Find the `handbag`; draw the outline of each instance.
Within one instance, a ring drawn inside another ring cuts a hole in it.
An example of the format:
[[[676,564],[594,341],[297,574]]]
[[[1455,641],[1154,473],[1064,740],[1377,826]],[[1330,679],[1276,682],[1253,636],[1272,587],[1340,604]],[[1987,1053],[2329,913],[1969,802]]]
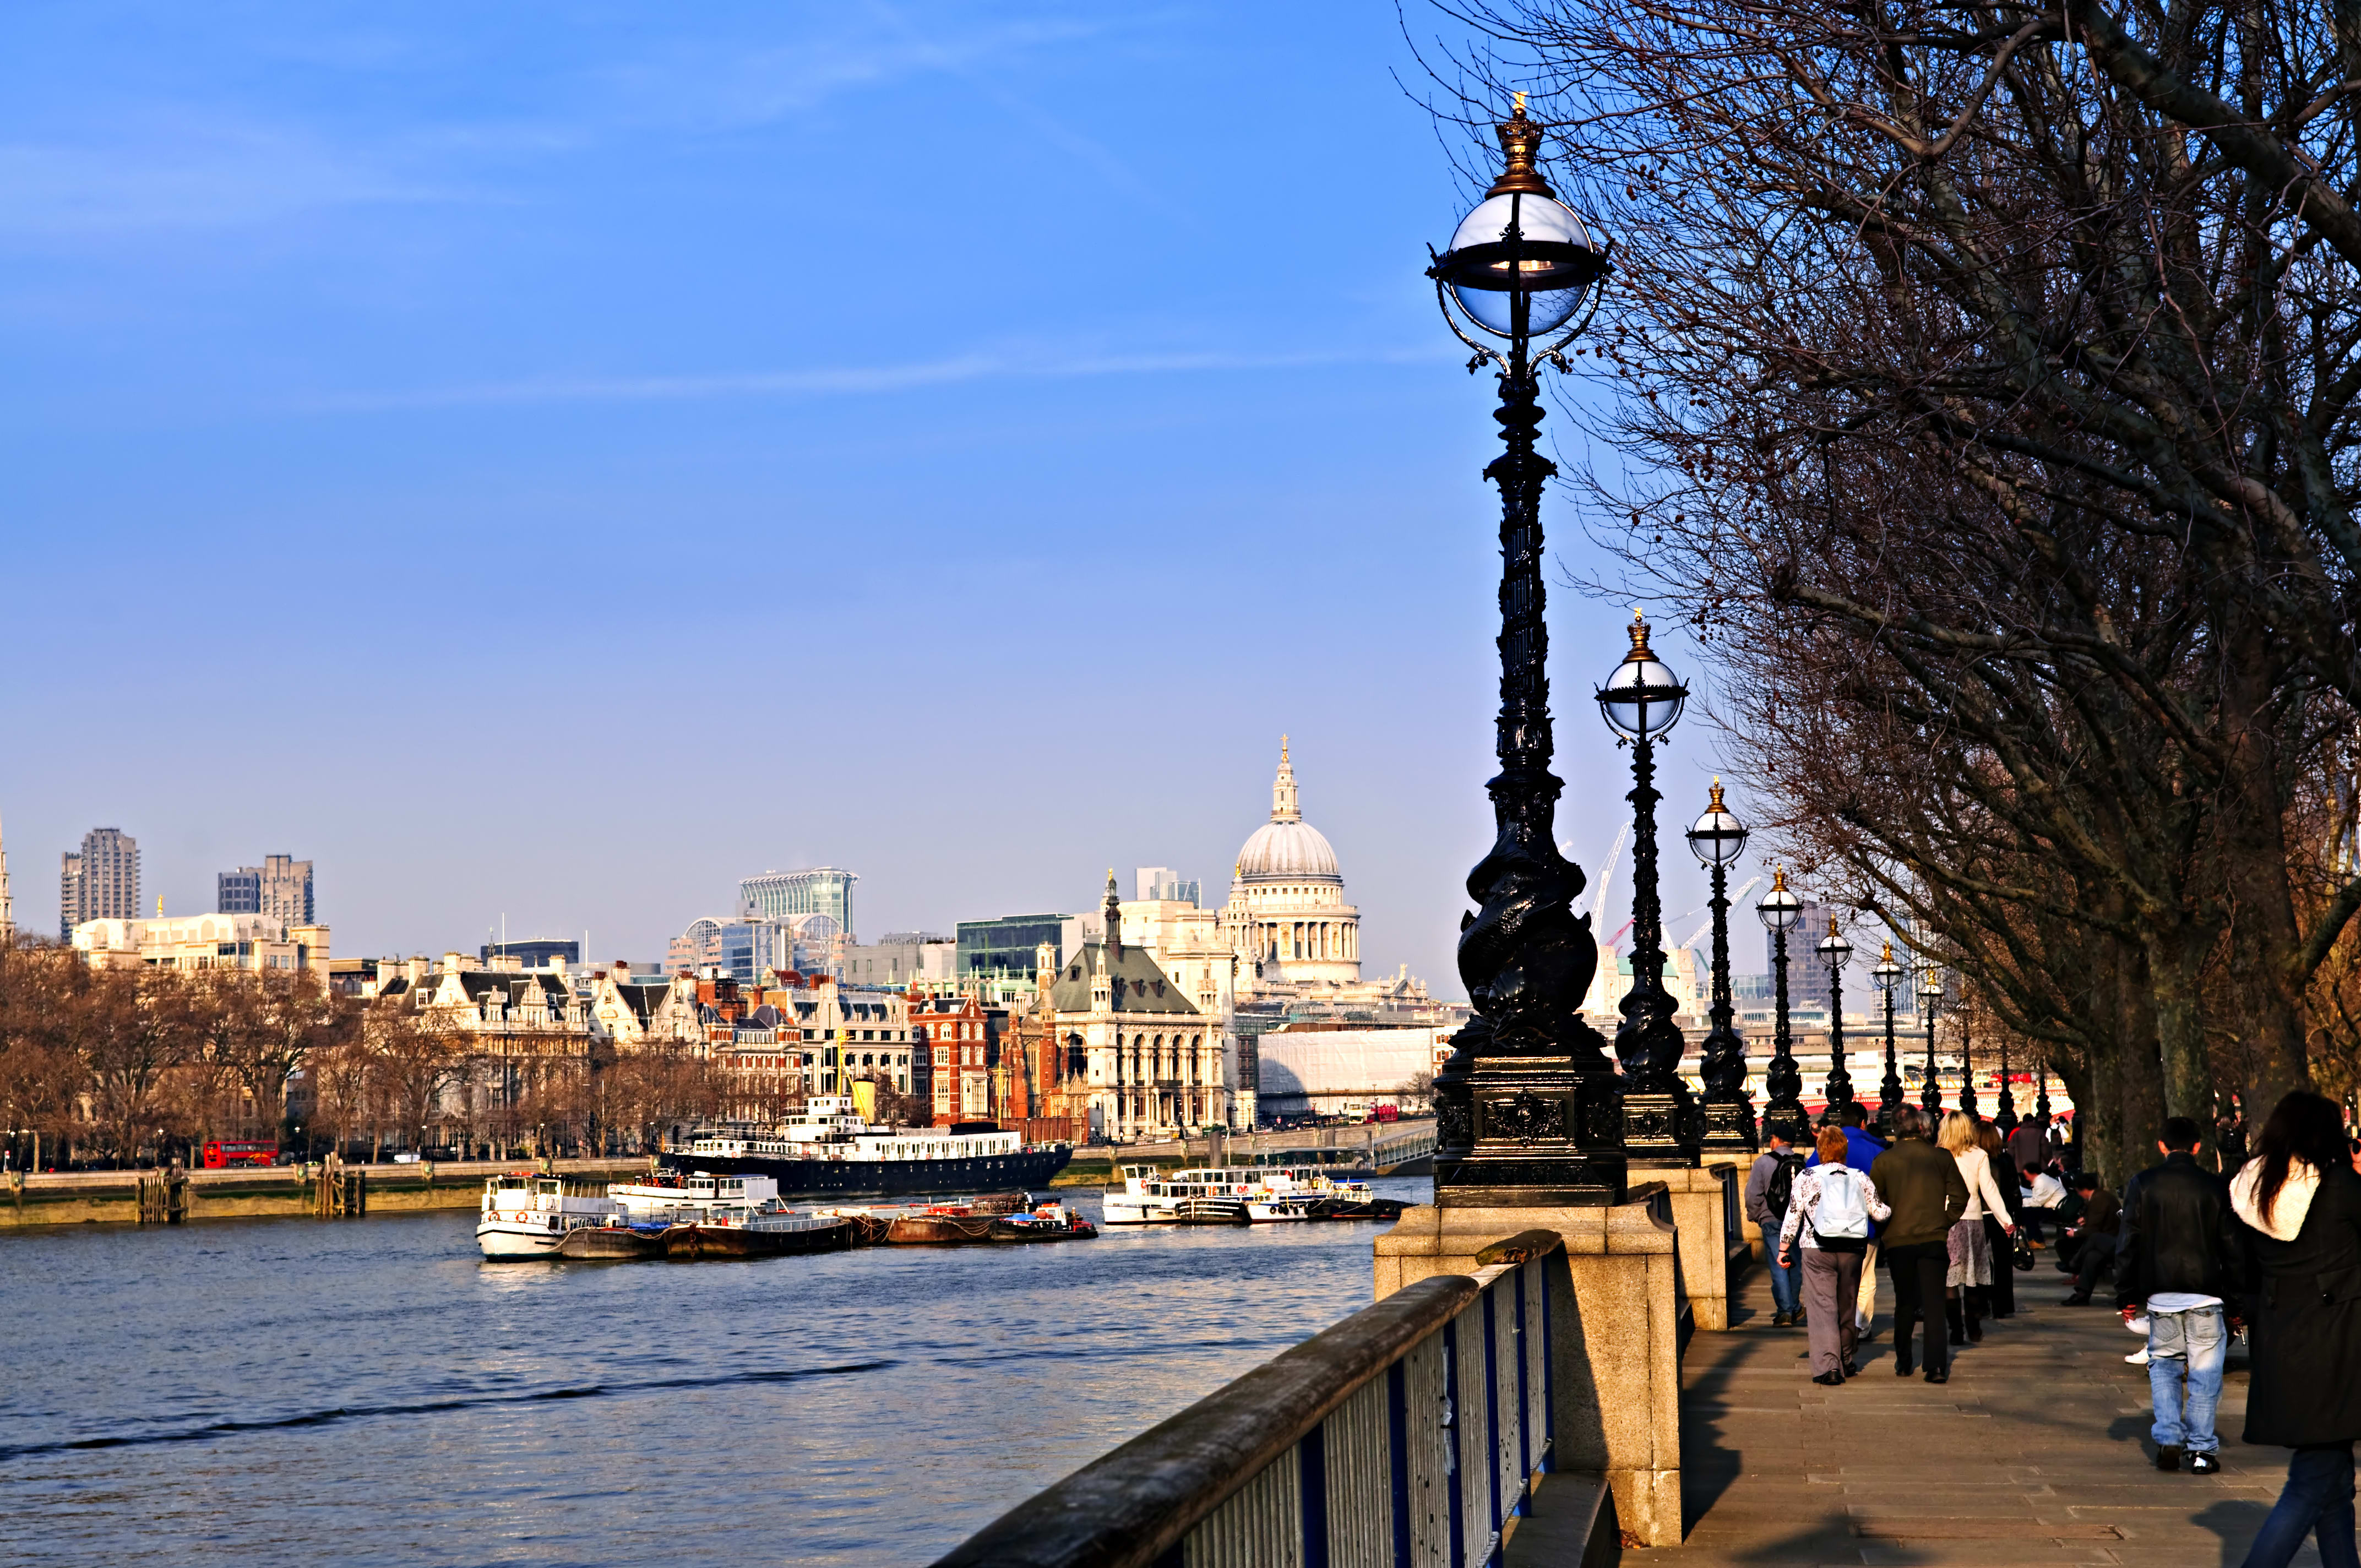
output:
[[[2035,1256],[2029,1237],[2021,1224],[2014,1232],[2011,1261],[2015,1271],[2029,1271],[2035,1267]]]

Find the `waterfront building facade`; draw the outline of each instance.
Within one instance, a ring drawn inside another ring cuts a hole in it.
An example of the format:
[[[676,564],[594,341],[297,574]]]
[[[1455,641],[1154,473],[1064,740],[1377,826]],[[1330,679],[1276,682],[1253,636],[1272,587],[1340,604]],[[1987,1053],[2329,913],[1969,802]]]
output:
[[[1232,1125],[1238,1083],[1223,1018],[1201,1010],[1147,949],[1125,941],[1121,902],[1110,872],[1104,907],[1104,941],[1087,942],[1058,970],[1043,970],[1030,1032],[1040,1114],[1084,1130],[1093,1138],[1120,1142],[1175,1137],[1195,1128]]]
[[[930,1124],[939,1126],[993,1119],[1002,1113],[993,1091],[992,1062],[985,1009],[973,994],[927,995],[914,992],[906,1000],[912,1054],[911,1093],[930,1110]]]
[[[286,855],[267,855],[262,866],[248,866],[217,874],[216,914],[260,914],[291,925],[316,924],[313,861],[298,861]]]
[[[140,885],[139,852],[135,839],[114,828],[98,828],[85,834],[80,851],[61,855],[60,939],[71,941],[77,927],[93,920],[135,920],[139,916]]]
[[[1262,1035],[1257,1041],[1258,1112],[1270,1120],[1312,1115],[1362,1115],[1379,1104],[1390,1104],[1410,1114],[1424,1111],[1433,1076],[1450,1051],[1453,1027],[1342,1028],[1323,1024],[1292,1024]]]
[[[97,918],[78,924],[68,936],[72,946],[93,968],[149,967],[196,970],[311,971],[326,981],[330,963],[330,930],[324,926],[293,925],[260,915],[214,915],[147,919]]]

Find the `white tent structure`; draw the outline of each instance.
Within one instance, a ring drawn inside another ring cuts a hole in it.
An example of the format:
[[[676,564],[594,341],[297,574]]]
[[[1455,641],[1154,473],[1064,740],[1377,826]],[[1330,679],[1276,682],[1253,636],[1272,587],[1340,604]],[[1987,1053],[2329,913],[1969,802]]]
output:
[[[1432,1074],[1449,1049],[1450,1028],[1423,1026],[1356,1029],[1285,1029],[1260,1036],[1257,1047],[1258,1113],[1266,1117],[1312,1114],[1359,1115],[1378,1103],[1404,1106],[1407,1084],[1418,1074]]]

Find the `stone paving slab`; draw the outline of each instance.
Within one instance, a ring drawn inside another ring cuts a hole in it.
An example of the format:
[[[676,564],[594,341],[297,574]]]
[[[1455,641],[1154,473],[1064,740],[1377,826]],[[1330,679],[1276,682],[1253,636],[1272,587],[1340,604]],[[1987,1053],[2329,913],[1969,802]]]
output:
[[[2219,1418],[2224,1471],[2207,1478],[2153,1469],[2146,1371],[2121,1359],[2141,1344],[2110,1310],[2062,1306],[2068,1285],[2045,1255],[2034,1273],[2017,1275],[2017,1315],[1988,1326],[1983,1343],[1957,1348],[1948,1385],[1892,1376],[1890,1287],[1882,1273],[1875,1338],[1861,1351],[1861,1377],[1835,1390],[1811,1384],[1803,1330],[1772,1330],[1767,1274],[1757,1266],[1733,1298],[1730,1332],[1696,1335],[1684,1363],[1683,1430],[1688,1537],[1680,1548],[1626,1548],[1622,1562],[1636,1568],[2030,1568],[2057,1564],[2137,1564],[2141,1568],[2236,1568],[2282,1484],[2289,1452],[2241,1443],[2247,1375],[2242,1348],[2234,1351]],[[2309,1544],[2296,1562],[2317,1567]]]

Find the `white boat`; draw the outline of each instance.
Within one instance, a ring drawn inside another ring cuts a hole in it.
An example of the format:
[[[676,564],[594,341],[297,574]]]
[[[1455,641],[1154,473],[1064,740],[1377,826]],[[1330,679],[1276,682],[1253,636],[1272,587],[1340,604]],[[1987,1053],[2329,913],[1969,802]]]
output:
[[[609,1198],[566,1193],[561,1178],[523,1172],[512,1172],[487,1179],[477,1234],[480,1248],[487,1258],[504,1259],[554,1256],[568,1230],[621,1220],[624,1209]]]
[[[787,1195],[798,1199],[931,1194],[1046,1188],[1072,1156],[1065,1144],[1027,1145],[1021,1135],[984,1122],[945,1127],[884,1127],[867,1124],[851,1096],[812,1096],[799,1112],[765,1129],[744,1127],[699,1134],[684,1149],[666,1154],[664,1164],[673,1170],[709,1174],[764,1176]]]
[[[661,1221],[696,1223],[733,1211],[742,1217],[775,1215],[788,1212],[779,1199],[776,1180],[759,1175],[731,1175],[666,1170],[643,1182],[609,1184],[607,1194],[633,1223]]]
[[[1120,1166],[1124,1190],[1107,1193],[1103,1200],[1103,1218],[1106,1224],[1279,1223],[1310,1219],[1312,1204],[1335,1186],[1308,1170],[1280,1167],[1211,1168],[1161,1172],[1154,1166]]]

